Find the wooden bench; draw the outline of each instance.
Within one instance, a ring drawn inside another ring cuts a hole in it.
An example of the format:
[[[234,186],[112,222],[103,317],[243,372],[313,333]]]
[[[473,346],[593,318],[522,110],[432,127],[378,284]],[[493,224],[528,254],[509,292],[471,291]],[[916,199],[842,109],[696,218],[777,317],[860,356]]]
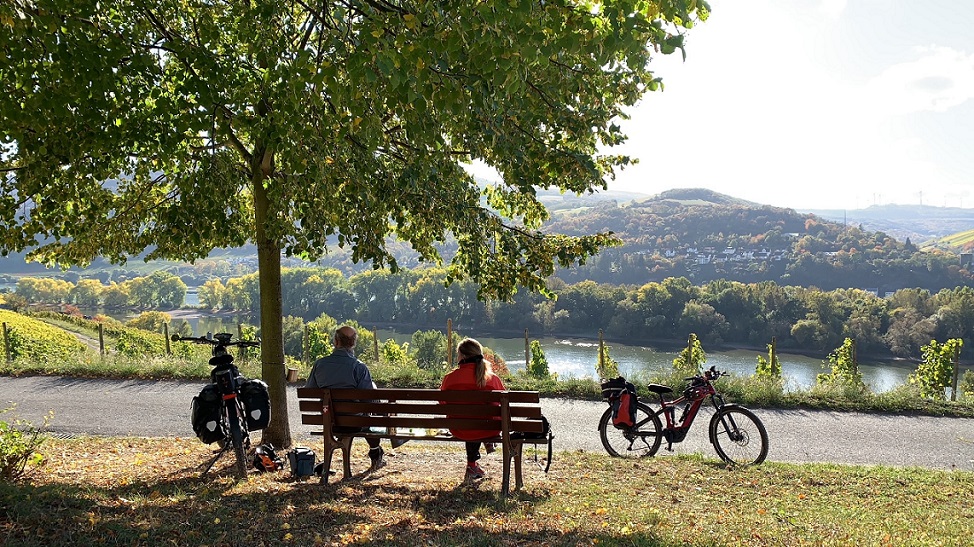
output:
[[[508,495],[510,487],[510,469],[513,460],[516,490],[522,488],[522,449],[524,444],[546,445],[550,444],[550,435],[540,438],[544,428],[538,391],[443,391],[432,389],[395,389],[383,388],[370,390],[299,388],[297,392],[303,424],[321,427],[311,433],[323,437],[323,453],[324,469],[329,470],[334,450],[342,450],[343,478],[351,477],[350,452],[352,440],[356,437],[367,438],[406,439],[411,441],[464,442],[448,434],[439,434],[439,430],[458,429],[499,429],[497,436],[483,441],[499,444],[502,450],[503,466],[502,496]],[[417,436],[397,433],[406,429],[423,430],[426,434]],[[335,428],[359,428],[357,432],[338,432]],[[321,474],[321,483],[327,483],[329,472]],[[372,432],[369,428],[380,428],[382,433]]]

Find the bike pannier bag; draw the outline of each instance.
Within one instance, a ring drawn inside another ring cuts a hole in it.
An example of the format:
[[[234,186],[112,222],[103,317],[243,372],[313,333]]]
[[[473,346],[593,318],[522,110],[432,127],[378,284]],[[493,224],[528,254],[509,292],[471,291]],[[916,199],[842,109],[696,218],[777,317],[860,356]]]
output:
[[[296,478],[303,478],[313,476],[316,456],[311,449],[303,447],[297,447],[288,452],[288,458],[290,466],[291,475]]]
[[[191,420],[194,432],[201,441],[208,444],[224,439],[227,435],[222,417],[223,405],[222,397],[216,385],[211,383],[202,389],[199,395],[193,398],[191,410]]]
[[[603,398],[611,400],[619,397],[622,391],[623,391],[627,388],[627,384],[630,385],[625,379],[626,378],[620,376],[616,378],[607,380],[601,383],[602,394]]]
[[[625,386],[618,396],[618,400],[612,400],[613,416],[613,425],[617,428],[627,428],[633,426],[636,418],[637,398],[635,387],[632,383],[625,382]]]
[[[270,417],[270,402],[268,388],[266,383],[260,380],[254,379],[242,380],[239,386],[240,397],[245,409],[245,413],[248,431],[254,431],[263,429],[268,426]]]

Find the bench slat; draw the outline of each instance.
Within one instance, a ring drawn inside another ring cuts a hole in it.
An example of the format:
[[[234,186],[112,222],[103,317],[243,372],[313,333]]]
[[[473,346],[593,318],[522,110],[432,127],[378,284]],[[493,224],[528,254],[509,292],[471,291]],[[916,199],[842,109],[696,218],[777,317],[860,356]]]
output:
[[[486,391],[464,390],[411,389],[379,388],[369,390],[341,389],[341,398],[333,396],[335,400],[395,400],[418,401],[471,402],[481,403],[500,402],[502,394],[507,394],[510,403],[540,403],[539,393],[535,391]],[[325,390],[318,388],[297,388],[298,399],[307,399],[320,400]]]

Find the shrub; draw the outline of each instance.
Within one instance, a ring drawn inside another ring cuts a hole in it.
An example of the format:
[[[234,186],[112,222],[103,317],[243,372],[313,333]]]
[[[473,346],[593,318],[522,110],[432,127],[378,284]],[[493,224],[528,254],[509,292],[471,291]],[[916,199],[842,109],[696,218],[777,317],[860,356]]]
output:
[[[768,354],[767,358],[760,355],[757,358],[757,363],[755,375],[762,378],[781,378],[781,367],[780,362],[772,344],[767,344]]]
[[[687,347],[682,350],[678,357],[673,360],[673,369],[687,377],[699,375],[701,367],[706,361],[706,355],[699,340],[695,334],[690,334]]]
[[[943,345],[932,339],[929,345],[922,346],[923,361],[919,364],[916,370],[909,378],[909,382],[918,386],[922,397],[935,400],[945,400],[945,390],[952,382],[954,360],[962,345],[962,339],[948,339]]]
[[[15,418],[12,423],[0,419],[0,480],[9,482],[19,480],[27,473],[30,466],[40,465],[43,461],[43,456],[37,451],[46,438],[39,429],[25,421]],[[0,410],[0,415],[13,411],[16,407],[11,407]],[[51,415],[45,418],[45,427],[48,425]]]
[[[526,371],[529,376],[539,379],[546,379],[550,377],[549,364],[541,345],[539,341],[535,340],[530,342],[530,358]]]
[[[599,379],[604,380],[615,378],[620,376],[619,366],[617,362],[610,357],[610,347],[604,343],[600,350],[597,363],[596,364],[596,374]]]
[[[417,366],[421,369],[442,373],[446,371],[447,351],[446,345],[447,345],[446,337],[442,332],[435,330],[428,330],[426,331],[417,331],[412,335],[410,346],[417,362]]]
[[[963,375],[958,385],[958,389],[963,399],[974,401],[974,371],[968,369]]]
[[[827,386],[839,386],[862,392],[866,392],[866,387],[863,381],[861,372],[855,358],[855,342],[850,338],[846,338],[842,345],[831,352],[827,357],[826,363],[831,366],[831,372],[826,374],[818,374],[816,381],[818,385]]]

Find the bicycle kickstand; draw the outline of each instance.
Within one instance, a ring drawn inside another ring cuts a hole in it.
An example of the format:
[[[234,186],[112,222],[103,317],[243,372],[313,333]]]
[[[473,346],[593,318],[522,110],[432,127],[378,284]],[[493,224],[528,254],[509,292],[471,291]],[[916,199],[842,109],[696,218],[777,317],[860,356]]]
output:
[[[221,449],[217,452],[215,456],[208,461],[205,468],[201,473],[200,478],[204,478],[209,471],[216,462],[228,449],[233,444],[226,442]]]

